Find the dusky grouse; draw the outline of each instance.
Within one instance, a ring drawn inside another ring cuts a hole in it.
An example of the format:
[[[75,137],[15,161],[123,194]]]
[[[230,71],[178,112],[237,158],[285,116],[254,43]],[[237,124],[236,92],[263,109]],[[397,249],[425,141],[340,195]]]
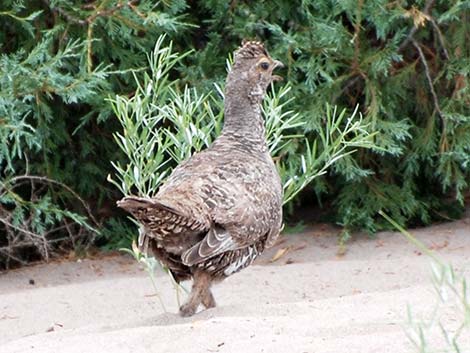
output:
[[[175,168],[154,198],[125,197],[116,204],[132,214],[143,226],[144,230],[139,238],[139,245],[145,252],[150,247],[157,258],[168,267],[177,282],[193,277],[193,286],[187,302],[180,307],[181,316],[192,316],[201,303],[207,308],[215,307],[216,303],[210,290],[211,284],[239,271],[249,265],[267,247],[272,246],[280,232],[282,221],[282,188],[280,178],[267,147],[264,124],[261,111],[261,104],[270,83],[280,77],[272,74],[274,69],[283,66],[281,62],[272,59],[261,42],[247,41],[234,54],[234,64],[227,78],[225,92],[225,120],[221,134],[210,147],[196,154]]]

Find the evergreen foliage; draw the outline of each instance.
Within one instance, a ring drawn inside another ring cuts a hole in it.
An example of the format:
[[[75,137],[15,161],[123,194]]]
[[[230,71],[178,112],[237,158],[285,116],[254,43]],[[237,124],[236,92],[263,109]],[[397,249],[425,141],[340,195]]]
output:
[[[302,114],[307,124],[306,132],[311,139],[321,126],[322,110],[324,101],[351,109],[358,104],[372,131],[379,131],[374,142],[383,149],[363,151],[340,161],[335,165],[331,174],[315,183],[314,190],[327,205],[331,200],[337,222],[345,227],[345,235],[351,228],[364,228],[373,233],[386,225],[377,216],[377,210],[384,209],[401,224],[428,223],[434,219],[455,217],[461,212],[470,174],[470,97],[469,93],[470,27],[470,1],[404,1],[325,0],[321,1],[276,1],[253,4],[249,2],[237,2],[235,7],[215,1],[204,2],[196,10],[199,15],[192,18],[205,18],[198,24],[204,27],[210,43],[203,50],[197,52],[198,60],[195,65],[206,73],[215,70],[209,55],[225,49],[227,41],[235,41],[240,37],[256,35],[266,40],[274,56],[288,63],[287,78],[295,90],[296,104],[294,108]]]
[[[13,256],[21,260],[21,251],[12,249],[12,243],[22,244],[31,232],[29,246],[37,247],[34,239],[59,239],[71,219],[85,225],[84,215],[95,229],[112,216],[113,233],[123,222],[113,205],[119,191],[105,179],[112,169],[109,160],[120,161],[124,157],[111,136],[121,127],[107,98],[122,95],[133,96],[136,89],[134,75],[141,80],[147,69],[147,58],[160,34],[167,33],[179,53],[194,49],[169,76],[195,88],[202,96],[210,92],[215,81],[220,86],[226,74],[225,59],[245,37],[264,40],[272,55],[288,65],[284,75],[292,89],[289,109],[299,112],[304,124],[292,133],[305,134],[311,143],[325,124],[325,102],[353,111],[357,105],[371,131],[378,131],[374,141],[381,149],[361,150],[338,161],[329,172],[314,181],[311,194],[303,193],[303,203],[320,201],[329,206],[336,222],[344,226],[345,232],[358,227],[374,232],[386,225],[376,213],[382,208],[403,226],[456,217],[462,210],[469,187],[470,165],[470,0],[367,1],[363,0],[243,1],[203,1],[101,0],[86,2],[74,0],[3,0],[0,6],[0,262],[4,263]],[[79,227],[69,233],[71,239],[90,237]],[[95,225],[77,196],[87,204],[97,220]],[[104,234],[112,234],[105,226]]]
[[[96,4],[65,0],[49,1],[6,1],[0,4],[0,178],[0,267],[9,265],[9,261],[24,263],[23,259],[46,258],[58,248],[55,244],[63,244],[65,240],[86,245],[93,239],[93,234],[100,226],[101,219],[109,217],[114,211],[113,188],[105,179],[111,168],[110,159],[119,159],[112,136],[118,125],[111,115],[112,109],[106,98],[117,93],[131,93],[135,88],[130,70],[147,66],[147,54],[153,47],[157,36],[166,31],[174,33],[187,27],[182,21],[181,12],[185,7],[184,2],[158,3],[151,1],[102,1]]]

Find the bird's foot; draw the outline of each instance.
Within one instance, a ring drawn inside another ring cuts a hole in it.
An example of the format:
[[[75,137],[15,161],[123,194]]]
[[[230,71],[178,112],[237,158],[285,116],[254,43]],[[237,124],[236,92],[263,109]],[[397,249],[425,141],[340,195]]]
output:
[[[210,274],[196,269],[193,276],[194,280],[191,292],[189,298],[187,302],[181,306],[179,312],[182,317],[187,317],[191,316],[195,314],[198,308],[201,303],[207,308],[211,308],[216,306],[216,303],[210,290],[211,279]]]
[[[195,314],[195,313],[197,309],[198,305],[194,305],[193,303],[189,302],[180,306],[179,312],[182,317],[189,317]]]

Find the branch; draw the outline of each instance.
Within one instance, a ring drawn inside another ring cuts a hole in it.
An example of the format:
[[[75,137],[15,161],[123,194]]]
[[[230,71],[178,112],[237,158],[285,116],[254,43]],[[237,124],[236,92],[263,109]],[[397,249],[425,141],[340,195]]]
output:
[[[88,21],[77,18],[72,15],[65,10],[59,7],[56,7],[52,8],[49,0],[43,0],[44,3],[49,7],[51,11],[57,12],[59,15],[63,17],[69,22],[84,26],[85,24],[86,26],[87,22]]]
[[[86,19],[86,22],[90,24],[98,17],[107,17],[111,16],[117,11],[123,8],[124,7],[130,7],[137,1],[135,0],[131,1],[126,2],[128,3],[119,3],[115,6],[108,9],[100,10],[97,11]]]
[[[409,43],[413,41],[413,37],[419,27],[413,26],[409,33],[407,37],[401,44],[398,48],[398,52],[402,51]],[[425,5],[423,11],[422,11],[424,14],[429,16],[431,9],[434,4],[435,0],[428,0]]]
[[[34,246],[35,248],[36,244],[34,242],[30,241],[22,241],[18,243],[11,246],[4,246],[0,247],[0,251],[17,261],[23,263],[21,264],[26,264],[28,263],[23,261],[25,260],[20,260],[20,259],[11,255],[12,250],[14,250],[11,248],[17,248]],[[48,244],[59,243],[61,242],[70,240],[70,238],[68,237],[58,237],[60,238],[52,239],[48,240]]]
[[[354,42],[354,47],[353,70],[358,72],[359,68],[360,45],[360,34],[361,24],[362,18],[361,18],[363,3],[365,2],[362,0],[358,0],[355,17],[354,30],[354,34],[353,38]]]
[[[27,265],[27,262],[16,256],[11,253],[11,249],[10,248],[5,246],[6,247],[0,247],[0,253],[3,253],[7,258],[15,260],[23,266]],[[9,267],[8,262],[6,265],[7,270]]]
[[[361,78],[364,79],[364,75],[362,74],[354,75],[348,80],[346,80],[346,83],[336,95],[332,98],[332,102],[335,103],[339,97],[341,97],[344,92],[345,92],[351,87],[358,82]]]
[[[438,114],[443,122],[443,126],[445,127],[445,120],[441,110],[439,104],[438,98],[436,93],[434,87],[430,72],[429,67],[423,52],[421,48],[417,42],[413,39],[411,39],[412,43],[415,47],[419,53],[420,59],[425,69],[425,72],[428,83],[433,99],[435,110]]]
[[[442,33],[439,28],[435,20],[431,17],[431,19],[430,21],[433,26],[434,29],[437,34],[443,52],[446,60],[449,60],[449,55],[444,43],[444,39]]]
[[[43,0],[44,3],[49,7],[51,11],[57,12],[59,15],[63,17],[69,22],[84,26],[93,22],[98,17],[108,17],[113,15],[117,11],[125,7],[129,7],[131,9],[136,13],[135,4],[139,1],[135,0],[121,3],[120,2],[115,6],[108,9],[98,10],[91,15],[85,19],[81,19],[76,17],[72,15],[67,11],[59,7],[51,7],[50,0]],[[94,4],[89,4],[89,6],[83,6],[83,8],[94,8]]]
[[[99,223],[93,215],[88,205],[75,191],[65,184],[55,180],[43,176],[27,175],[20,176],[14,177],[9,181],[15,183],[18,181],[25,180],[34,181],[32,180],[40,181],[44,183],[48,183],[53,184],[60,186],[72,194],[75,198],[79,200],[82,205],[87,212],[88,216],[93,222],[97,226],[99,227]]]

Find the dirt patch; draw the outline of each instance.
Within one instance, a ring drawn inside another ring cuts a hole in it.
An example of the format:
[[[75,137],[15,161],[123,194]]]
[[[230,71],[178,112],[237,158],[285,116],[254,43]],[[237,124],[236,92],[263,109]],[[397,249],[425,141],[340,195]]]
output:
[[[164,313],[145,274],[133,260],[124,255],[40,265],[0,274],[0,352],[10,353],[21,352],[123,352],[362,352],[414,352],[404,333],[406,305],[410,304],[417,316],[432,311],[435,297],[430,279],[430,260],[397,233],[383,232],[373,239],[359,233],[348,245],[343,256],[338,256],[337,228],[318,225],[299,234],[285,236],[271,249],[265,252],[256,264],[216,286],[214,293],[219,306],[186,319],[179,318],[172,285],[164,274],[158,276],[159,293],[167,307]],[[415,235],[442,258],[453,263],[458,271],[470,270],[470,227],[468,219],[412,231]]]

